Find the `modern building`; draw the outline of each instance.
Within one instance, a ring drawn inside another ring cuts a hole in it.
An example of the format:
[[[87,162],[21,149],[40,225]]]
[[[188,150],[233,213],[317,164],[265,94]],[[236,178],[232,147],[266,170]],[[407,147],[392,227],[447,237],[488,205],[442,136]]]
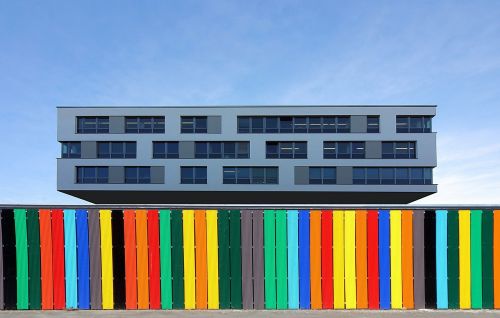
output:
[[[143,203],[157,204],[194,203],[218,203],[233,204],[308,203],[329,204],[352,203],[408,203],[437,192],[437,185],[433,182],[432,171],[436,164],[436,133],[432,131],[432,119],[437,112],[434,105],[388,106],[302,106],[224,106],[202,107],[58,107],[58,137],[62,151],[57,163],[58,177],[57,186],[60,191],[94,203],[118,203],[122,204]]]

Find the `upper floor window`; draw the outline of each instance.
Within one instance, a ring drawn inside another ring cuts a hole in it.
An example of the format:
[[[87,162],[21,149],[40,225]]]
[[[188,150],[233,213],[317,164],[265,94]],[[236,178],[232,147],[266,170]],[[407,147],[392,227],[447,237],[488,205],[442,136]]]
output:
[[[160,158],[179,158],[179,142],[175,141],[154,141],[153,144],[153,158],[157,159]]]
[[[61,153],[61,157],[64,158],[80,158],[81,156],[81,142],[62,142],[61,145],[62,146]]]
[[[125,119],[125,133],[165,133],[165,116],[126,116]]]
[[[151,183],[151,171],[150,167],[125,167],[125,183],[134,184],[147,184]]]
[[[76,179],[77,183],[88,184],[104,183],[108,183],[108,167],[98,166],[83,166],[81,167],[76,167],[77,171],[77,177]]]
[[[269,159],[273,158],[286,159],[303,159],[307,158],[307,142],[303,141],[266,141],[266,158]]]
[[[181,133],[207,133],[207,116],[181,116]]]
[[[238,133],[350,133],[350,116],[238,116]]]
[[[370,115],[371,116],[367,116],[367,133],[379,133],[379,129],[380,123],[379,124],[380,118],[380,116]]]
[[[432,133],[432,116],[396,116],[396,129],[397,133]]]
[[[387,159],[416,159],[416,142],[412,141],[399,142],[391,141],[386,142],[382,142],[382,158]]]
[[[278,167],[236,167],[223,167],[223,183],[226,184],[278,184]]]
[[[323,153],[324,159],[365,159],[365,142],[349,141],[342,142],[330,141],[325,141],[323,144]]]
[[[185,166],[181,167],[181,184],[207,184],[207,167],[195,166]]]
[[[109,133],[109,117],[105,116],[78,116],[77,119],[77,133],[88,134]]]
[[[195,142],[195,158],[207,158],[212,159],[216,158],[229,159],[244,159],[249,158],[249,142],[235,142],[231,141],[227,142],[213,141],[202,141],[198,142]]]
[[[309,184],[336,184],[336,167],[309,167]]]
[[[406,185],[410,184],[415,185],[432,184],[432,168],[424,167],[353,167],[353,184],[371,184]]]
[[[97,142],[97,158],[136,158],[136,142],[108,141],[103,142]]]

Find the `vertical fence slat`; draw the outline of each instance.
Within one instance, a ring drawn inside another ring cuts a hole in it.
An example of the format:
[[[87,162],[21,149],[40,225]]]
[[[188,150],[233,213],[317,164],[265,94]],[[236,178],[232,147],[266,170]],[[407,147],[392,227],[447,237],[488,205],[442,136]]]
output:
[[[277,309],[287,309],[288,296],[287,279],[287,219],[286,210],[276,210],[276,260],[277,294]]]
[[[459,309],[459,250],[458,248],[459,244],[458,221],[458,210],[449,210],[447,214],[447,244],[448,246],[447,250],[448,280],[448,309]]]
[[[311,309],[322,309],[321,278],[321,211],[317,210],[311,210],[310,213],[310,268],[311,276],[310,281],[311,301]]]
[[[76,224],[77,246],[77,255],[78,263],[77,267],[78,273],[78,309],[90,309],[90,282],[89,259],[89,232],[88,223],[87,210],[78,209],[80,210],[76,210]]]
[[[357,300],[356,299],[356,257],[355,244],[356,226],[355,213],[354,209],[345,211],[344,226],[344,237],[345,245],[344,249],[345,255],[345,309],[355,309]]]
[[[500,210],[494,210],[493,217],[493,261],[493,281],[494,309],[500,309]]]
[[[368,303],[368,309],[379,309],[379,268],[378,245],[378,210],[368,210],[367,215],[367,281]]]
[[[437,210],[436,213],[436,283],[436,304],[437,308],[442,309],[448,309],[448,292],[447,283],[448,279],[447,266],[447,210]]]
[[[230,293],[230,261],[229,238],[229,210],[219,210],[218,217],[218,223],[219,255],[219,305],[220,309],[227,309],[231,308]]]
[[[161,277],[161,301],[162,309],[172,309],[172,274],[171,251],[171,210],[159,210],[160,224],[160,255]]]
[[[389,210],[379,210],[379,262],[380,306],[381,309],[390,309],[391,303],[390,275],[390,214]]]
[[[334,273],[334,309],[341,309],[345,308],[345,291],[344,287],[345,277],[345,266],[344,243],[344,211],[340,210],[334,210],[333,213],[333,243],[334,263],[333,267]]]
[[[184,256],[184,297],[185,301],[184,308],[187,309],[195,309],[195,267],[194,244],[194,210],[183,210],[183,234]]]
[[[301,309],[311,309],[311,297],[310,286],[311,282],[310,279],[311,275],[310,266],[310,233],[309,210],[299,210],[299,232],[298,236],[299,240],[299,305]]]
[[[414,303],[415,309],[421,309],[425,308],[425,252],[424,243],[425,237],[424,224],[425,210],[415,210],[413,214],[413,237],[414,247],[413,249],[414,253],[413,257],[414,269]]]
[[[112,210],[111,216],[112,248],[113,270],[113,301],[114,309],[125,309],[126,288],[125,281],[125,261],[124,238],[124,218],[122,210]]]
[[[357,302],[356,306],[360,309],[364,309],[368,308],[367,279],[367,210],[356,210],[356,231],[355,235],[356,243],[356,298]]]
[[[64,239],[63,216],[63,210],[57,209],[52,210],[52,231],[53,263],[53,276],[54,284],[53,282],[54,294],[53,298],[54,304],[54,309],[60,310],[65,309],[65,283],[64,279],[65,275],[64,252]]]
[[[148,252],[147,229],[147,210],[136,210],[136,238],[137,250],[136,254],[137,260],[137,303],[138,309],[149,309],[149,269]]]
[[[332,251],[333,243],[333,218],[331,210],[323,210],[321,213],[321,267],[322,309],[332,309],[334,297],[333,292],[333,249]]]
[[[264,259],[265,263],[264,267],[265,275],[265,309],[276,309],[276,259],[275,248],[276,250],[275,211],[273,210],[264,210],[264,249],[265,257]]]
[[[288,309],[299,309],[299,280],[298,267],[299,263],[298,256],[298,210],[287,210],[287,237],[288,259]]]
[[[482,309],[482,281],[483,277],[482,272],[482,243],[481,239],[482,237],[481,230],[482,232],[481,224],[482,214],[482,210],[472,210],[471,213],[471,309]]]
[[[39,221],[39,214],[37,209],[27,209],[27,232],[28,254],[28,258],[29,262],[28,266],[29,278],[29,308],[37,310],[41,309],[41,294],[40,285],[41,281],[40,270],[40,244]]]
[[[65,266],[66,308],[71,309],[77,309],[77,275],[76,252],[76,210],[68,209],[64,211],[64,224]]]
[[[149,278],[149,289],[150,293],[149,298],[150,309],[161,309],[160,281],[160,270],[159,231],[159,219],[158,210],[148,210],[148,248]]]
[[[402,309],[402,280],[401,257],[401,210],[390,210],[390,246],[391,278],[391,308],[396,309]]]
[[[15,232],[16,250],[17,288],[17,309],[29,309],[29,290],[28,285],[29,281],[28,274],[28,264],[27,241],[26,211],[26,209],[14,209]]]
[[[207,309],[207,243],[206,220],[206,214],[205,210],[195,210],[195,254],[196,276],[196,309]]]
[[[135,210],[124,210],[124,239],[125,261],[125,281],[126,303],[125,301],[126,309],[137,310],[137,266],[136,249]]]
[[[207,265],[208,269],[207,286],[208,293],[207,298],[207,303],[208,309],[219,309],[219,277],[218,244],[217,212],[217,210],[206,210],[207,234]]]
[[[101,266],[100,237],[100,230],[99,213],[97,209],[92,209],[88,211],[89,233],[89,243],[90,251],[89,255],[90,259],[90,279],[91,305],[91,309],[95,310],[102,309],[102,295],[101,274],[102,270]]]
[[[424,220],[425,242],[424,240],[425,248],[425,304],[426,308],[432,309],[436,309],[436,219],[434,210],[426,210]]]
[[[3,242],[2,225],[2,221],[1,223],[2,217],[2,210],[0,210],[0,310],[4,310],[4,277],[3,256]]]
[[[230,266],[231,266],[230,270],[231,278],[230,282],[231,306],[232,309],[242,309],[241,278],[242,275],[241,270],[241,227],[240,210],[230,210]]]
[[[16,256],[15,233],[15,228],[14,213],[12,209],[5,209],[1,211],[2,215],[1,223],[2,222],[3,262],[4,275],[2,278],[4,282],[4,288],[6,292],[4,294],[4,309],[9,310],[13,310],[17,308],[17,292],[16,269]]]
[[[459,210],[459,259],[460,257],[459,266],[459,279],[460,301],[460,309],[471,309],[471,276],[470,269],[471,265],[470,256],[470,232],[471,228],[470,223],[470,210]]]
[[[481,239],[482,245],[482,272],[483,276],[482,283],[482,308],[487,309],[493,309],[493,240],[493,212],[490,210],[484,210],[482,214],[482,235]]]
[[[242,291],[243,309],[253,309],[253,290],[252,267],[252,210],[243,210],[241,214],[241,235],[242,257]]]
[[[402,210],[401,229],[402,255],[401,265],[402,267],[402,302],[403,308],[410,309],[414,309],[413,280],[413,218],[413,210]]]
[[[253,268],[254,290],[254,309],[264,309],[264,264],[264,253],[263,246],[264,248],[263,227],[263,210],[253,210]]]
[[[172,257],[172,305],[173,309],[184,309],[184,283],[183,279],[184,275],[183,266],[183,235],[182,212],[181,210],[172,210],[171,215],[171,225]]]
[[[102,272],[102,309],[114,309],[114,304],[113,275],[113,268],[112,245],[111,213],[111,210],[100,210],[99,214],[100,218],[101,242],[101,250]]]

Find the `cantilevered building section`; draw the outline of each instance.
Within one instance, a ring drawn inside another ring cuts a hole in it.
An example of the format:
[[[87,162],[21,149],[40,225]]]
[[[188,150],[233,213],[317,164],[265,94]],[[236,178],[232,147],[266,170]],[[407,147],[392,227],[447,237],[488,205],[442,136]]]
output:
[[[93,203],[121,203],[173,204],[210,203],[233,204],[309,203],[326,204],[353,203],[408,203],[436,192],[438,187],[433,182],[432,171],[436,164],[436,133],[432,131],[432,119],[436,111],[435,106],[300,106],[224,106],[202,107],[58,107],[58,140],[61,144],[61,156],[58,160],[58,190]]]

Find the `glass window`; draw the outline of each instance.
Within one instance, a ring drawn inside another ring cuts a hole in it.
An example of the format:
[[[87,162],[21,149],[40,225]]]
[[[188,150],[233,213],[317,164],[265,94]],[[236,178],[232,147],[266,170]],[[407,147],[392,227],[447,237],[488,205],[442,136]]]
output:
[[[195,167],[195,183],[198,184],[206,184],[207,182],[207,167]]]
[[[147,184],[151,183],[150,172],[150,167],[125,167],[125,183],[130,184]]]
[[[307,143],[305,142],[295,142],[294,145],[294,158],[299,159],[306,159],[307,157]]]
[[[77,119],[77,133],[89,134],[104,133],[109,133],[109,117],[99,116],[101,117],[92,117],[88,116],[80,117],[80,115]]]
[[[181,116],[181,133],[207,133],[207,117],[205,116]]]
[[[177,158],[179,157],[179,153],[178,142],[171,141],[167,142],[161,141],[157,141],[153,142],[153,158]]]
[[[112,142],[97,142],[97,158],[136,158],[136,142],[128,142],[114,141]]]
[[[337,157],[336,144],[335,142],[331,142],[325,141],[323,144],[324,159],[336,159]]]
[[[123,158],[124,156],[124,147],[123,143],[113,142],[111,142],[111,158]]]
[[[278,158],[279,153],[278,151],[278,147],[279,143],[277,142],[266,142],[266,158]]]
[[[308,130],[309,133],[321,133],[322,131],[322,126],[321,117],[309,117],[309,121]]]
[[[432,169],[430,168],[424,168],[424,182],[427,186],[427,184],[432,184]]]
[[[397,133],[408,133],[409,131],[409,117],[407,116],[397,116],[396,119],[396,125]]]
[[[278,133],[278,117],[266,117],[265,120],[266,129],[266,133]]]
[[[337,148],[338,146],[337,154],[337,158],[342,159],[350,158],[351,156],[351,144],[348,142],[337,142]]]
[[[378,116],[367,116],[367,133],[379,133],[379,121],[380,117]]]
[[[351,145],[352,158],[355,159],[364,159],[365,157],[365,142],[352,142]]]
[[[416,184],[421,185],[419,184],[424,184],[424,175],[423,168],[410,168],[410,170],[411,176],[410,174],[411,180],[411,184]]]
[[[410,117],[410,133],[419,133],[423,132],[423,117]]]
[[[307,117],[295,117],[293,118],[294,124],[294,133],[306,133],[307,131]]]
[[[395,145],[395,155],[397,159],[409,158],[409,152],[408,143],[406,142],[396,142]]]
[[[409,184],[409,169],[407,168],[396,168],[396,184]]]
[[[380,184],[379,169],[380,168],[373,168],[369,167],[371,168],[366,168],[367,184]]]
[[[337,125],[336,124],[336,118],[334,117],[328,116],[324,116],[326,117],[322,117],[322,132],[325,133],[335,133]]]
[[[294,147],[292,142],[280,142],[279,145],[279,158],[283,158],[288,159],[293,158],[293,149]]]
[[[141,116],[137,117],[127,116],[125,119],[125,133],[165,133],[165,117],[161,116]]]
[[[61,150],[61,157],[64,158],[80,158],[81,156],[81,143],[79,142],[62,142],[61,145],[62,149]]]
[[[153,142],[153,158],[166,158],[166,143],[162,142]]]
[[[394,142],[382,142],[382,158],[386,159],[390,159],[394,158]]]
[[[223,183],[226,184],[278,184],[278,167],[223,167]]]
[[[223,183],[226,184],[236,184],[236,167],[224,167],[223,170]]]
[[[250,155],[249,142],[238,142],[237,145],[237,158],[250,158]]]
[[[222,158],[222,143],[218,142],[209,142],[208,144],[209,152],[208,157],[211,158]]]
[[[252,170],[252,183],[255,184],[265,184],[265,168],[261,167],[254,167]]]
[[[336,184],[336,168],[334,167],[325,167],[323,168],[322,169],[322,183],[325,184]]]
[[[276,167],[267,167],[265,168],[266,178],[266,184],[278,184],[278,168]]]
[[[208,142],[195,142],[195,158],[208,158]]]
[[[250,133],[250,117],[238,117],[238,133]]]
[[[280,133],[292,133],[293,131],[293,118],[291,117],[280,117]]]
[[[322,184],[322,178],[321,167],[309,167],[309,184]]]
[[[207,167],[181,167],[181,184],[206,184],[207,182]]]
[[[426,116],[422,119],[424,120],[423,126],[424,124],[423,131],[425,133],[431,133],[432,131],[432,118],[428,116]]]
[[[234,142],[224,142],[223,145],[223,153],[224,158],[233,159],[231,158],[236,158],[236,143]]]
[[[279,142],[271,141],[267,141],[266,144],[266,158],[270,159],[277,158],[283,159],[300,158],[307,158],[307,142],[285,142],[283,141]]]
[[[354,167],[353,170],[353,184],[365,184],[365,168]]]
[[[239,167],[236,172],[237,183],[240,184],[250,184],[250,168],[248,167]]]
[[[337,118],[337,133],[349,133],[350,131],[350,117],[346,116],[340,116],[338,117]]]
[[[207,117],[195,117],[195,133],[207,133],[208,130]]]
[[[380,168],[381,180],[381,184],[395,184],[395,175],[394,168]]]
[[[252,133],[263,133],[264,131],[264,118],[262,117],[253,117],[252,120]]]
[[[86,183],[90,184],[99,183],[108,183],[108,167],[94,167],[89,166],[85,167],[76,167],[77,173],[77,183],[81,183],[85,184]]]
[[[194,171],[193,167],[181,167],[181,184],[193,184],[194,182]]]
[[[97,152],[98,150],[97,157],[100,158],[110,158],[111,155],[110,144],[109,142],[98,142],[97,145]]]

